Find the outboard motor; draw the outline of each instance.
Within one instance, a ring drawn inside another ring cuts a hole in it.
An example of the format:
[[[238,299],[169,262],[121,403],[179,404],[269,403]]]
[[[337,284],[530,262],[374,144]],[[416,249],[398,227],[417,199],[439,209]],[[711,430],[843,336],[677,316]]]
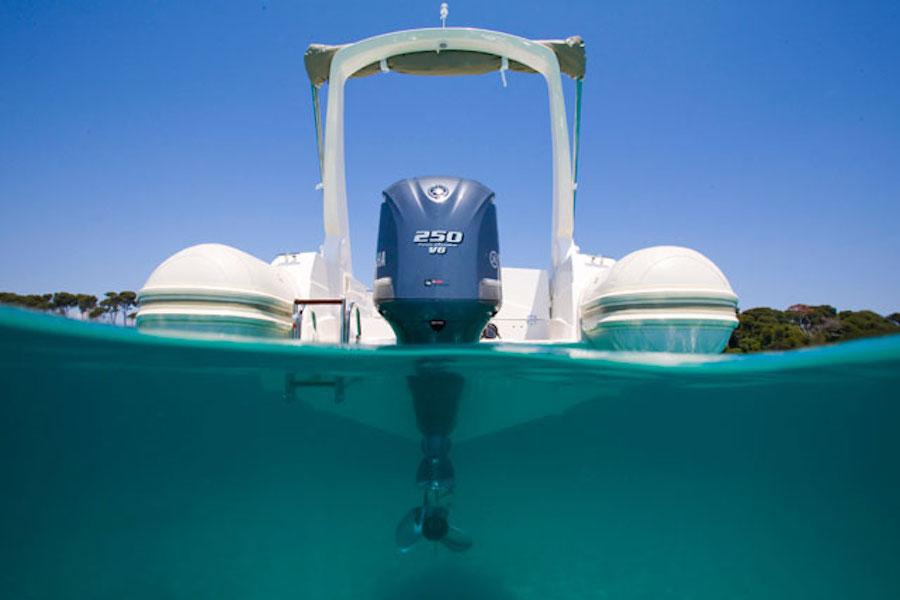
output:
[[[477,343],[488,321],[499,309],[501,301],[498,236],[493,192],[478,182],[452,177],[423,177],[401,180],[385,190],[380,216],[373,297],[378,310],[391,325],[400,344],[445,343]],[[423,437],[421,447],[424,454],[416,474],[416,486],[423,491],[423,503],[410,510],[396,527],[396,542],[401,551],[408,551],[421,540],[439,542],[453,551],[463,551],[473,544],[467,535],[449,522],[449,512],[445,500],[455,488],[454,469],[449,457],[450,439],[463,393],[464,379],[436,361],[422,360],[407,378],[418,428]]]
[[[379,311],[392,327],[400,343],[476,343],[488,320],[499,310],[501,299],[498,238],[494,194],[489,188],[475,181],[451,177],[422,177],[402,180],[385,189],[380,215],[374,288],[374,301]]]

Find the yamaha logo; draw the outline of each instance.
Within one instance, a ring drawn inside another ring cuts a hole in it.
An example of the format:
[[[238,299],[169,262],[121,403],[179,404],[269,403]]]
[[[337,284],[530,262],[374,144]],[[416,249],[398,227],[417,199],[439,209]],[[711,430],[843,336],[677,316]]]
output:
[[[449,191],[447,187],[443,185],[435,185],[430,187],[426,191],[427,195],[433,200],[439,202],[445,201],[448,195],[449,195]]]

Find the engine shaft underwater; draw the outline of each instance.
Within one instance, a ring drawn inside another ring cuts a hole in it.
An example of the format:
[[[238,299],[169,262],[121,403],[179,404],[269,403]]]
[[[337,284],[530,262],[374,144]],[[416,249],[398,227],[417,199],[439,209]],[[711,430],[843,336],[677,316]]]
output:
[[[419,465],[416,476],[416,483],[419,488],[432,489],[444,493],[452,491],[455,484],[454,469],[448,455],[451,445],[450,436],[455,428],[459,405],[463,394],[464,377],[435,366],[418,366],[416,373],[407,377],[418,428],[423,437],[421,447],[424,456]]]

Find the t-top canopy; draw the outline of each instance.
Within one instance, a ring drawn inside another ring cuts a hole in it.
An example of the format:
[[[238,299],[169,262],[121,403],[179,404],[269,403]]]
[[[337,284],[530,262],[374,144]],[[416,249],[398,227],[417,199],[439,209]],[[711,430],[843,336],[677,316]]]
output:
[[[447,50],[439,52],[429,51],[395,55],[385,61],[391,71],[408,74],[423,75],[477,75],[499,70],[502,64],[502,56],[479,52],[460,50]],[[575,80],[584,78],[586,61],[584,43],[580,36],[573,36],[563,40],[534,40],[553,50],[557,57],[561,71]],[[337,51],[352,44],[337,45],[311,44],[305,54],[304,58],[306,69],[312,84],[318,87],[328,81],[332,60]],[[364,77],[381,71],[381,63],[372,63],[358,70],[350,77]],[[525,73],[535,73],[534,70],[514,60],[508,60],[508,69]]]

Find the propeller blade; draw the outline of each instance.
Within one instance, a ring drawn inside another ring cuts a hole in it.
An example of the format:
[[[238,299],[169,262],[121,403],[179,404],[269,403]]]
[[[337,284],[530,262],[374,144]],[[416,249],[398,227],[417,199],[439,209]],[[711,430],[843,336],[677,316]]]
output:
[[[470,537],[466,533],[451,524],[449,530],[445,537],[441,539],[441,542],[449,549],[456,552],[461,552],[470,548],[473,543]]]
[[[401,520],[398,524],[395,533],[397,546],[403,552],[407,552],[419,541],[423,538],[422,529],[422,507],[415,507],[408,512]]]

